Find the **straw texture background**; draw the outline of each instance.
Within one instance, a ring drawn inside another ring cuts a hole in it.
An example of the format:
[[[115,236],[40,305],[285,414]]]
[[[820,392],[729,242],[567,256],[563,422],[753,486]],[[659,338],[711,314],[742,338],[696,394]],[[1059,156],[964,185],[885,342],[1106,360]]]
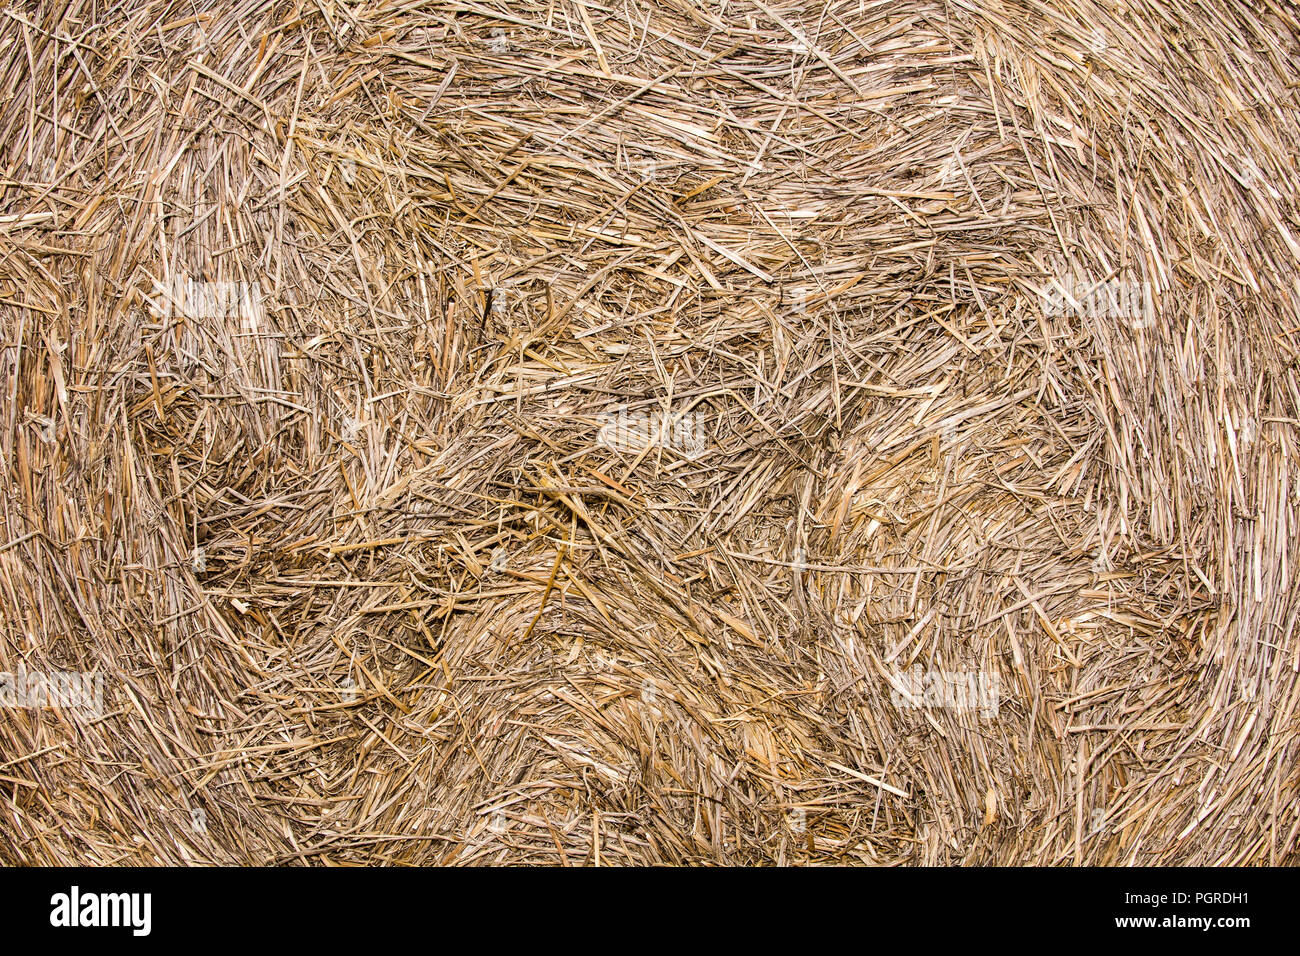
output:
[[[0,670],[102,674],[104,709],[0,709],[0,861],[11,864],[1259,864],[1294,862],[1300,825],[1297,549],[1300,500],[1300,174],[1300,21],[1289,2],[789,0],[181,3],[69,1],[0,7]],[[997,713],[898,705],[898,674],[917,668],[998,676]],[[1142,321],[1043,306],[1041,290],[1065,275],[1147,284],[1154,312]],[[702,421],[700,444],[601,440],[618,411]],[[239,282],[240,308],[196,310],[176,289]]]

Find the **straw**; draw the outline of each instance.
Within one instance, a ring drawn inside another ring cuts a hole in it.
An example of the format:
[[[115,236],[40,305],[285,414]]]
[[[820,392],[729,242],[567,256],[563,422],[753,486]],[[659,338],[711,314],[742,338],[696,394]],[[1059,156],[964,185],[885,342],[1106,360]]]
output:
[[[1290,4],[1160,0],[727,2],[117,3],[68,2],[0,10],[0,317],[0,672],[98,674],[104,705],[0,708],[0,862],[11,864],[1212,864],[1294,863],[1300,819],[1297,767],[1300,453],[1297,167],[1300,25]],[[931,675],[957,675],[967,696],[935,691]]]

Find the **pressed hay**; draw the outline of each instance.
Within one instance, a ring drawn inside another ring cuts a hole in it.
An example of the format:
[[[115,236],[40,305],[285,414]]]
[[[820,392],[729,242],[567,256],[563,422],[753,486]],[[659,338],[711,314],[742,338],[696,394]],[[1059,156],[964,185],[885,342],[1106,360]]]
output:
[[[97,674],[103,705],[0,709],[0,861],[15,864],[855,863],[1253,864],[1294,862],[1300,821],[1297,756],[1300,261],[1300,27],[1294,5],[1271,2],[763,2],[67,3],[1,9],[0,464],[0,672]],[[994,699],[929,695],[928,673],[967,675]]]

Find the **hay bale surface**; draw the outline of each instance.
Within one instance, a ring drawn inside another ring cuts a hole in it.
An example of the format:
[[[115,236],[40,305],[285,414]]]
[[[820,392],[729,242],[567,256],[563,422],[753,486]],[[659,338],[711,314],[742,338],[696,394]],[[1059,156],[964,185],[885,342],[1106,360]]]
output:
[[[0,709],[0,862],[16,864],[848,863],[1249,864],[1293,862],[1300,819],[1297,789],[1298,337],[1300,24],[1291,4],[1165,1],[834,0],[820,7],[778,2],[81,3],[1,9],[0,199],[0,671],[101,674],[104,707]],[[906,680],[932,671],[997,681],[995,708],[924,699]],[[1078,296],[1108,282],[1150,295],[1138,313]]]

